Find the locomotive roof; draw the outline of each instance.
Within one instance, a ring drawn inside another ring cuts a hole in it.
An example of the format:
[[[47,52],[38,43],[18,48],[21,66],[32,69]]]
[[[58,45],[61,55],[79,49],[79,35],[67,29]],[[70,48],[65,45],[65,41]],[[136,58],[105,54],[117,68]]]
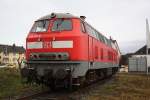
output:
[[[38,19],[37,21],[40,20],[51,19],[52,18],[52,14],[56,15],[55,16],[55,18],[80,18],[69,13],[52,13],[50,14],[49,14]]]

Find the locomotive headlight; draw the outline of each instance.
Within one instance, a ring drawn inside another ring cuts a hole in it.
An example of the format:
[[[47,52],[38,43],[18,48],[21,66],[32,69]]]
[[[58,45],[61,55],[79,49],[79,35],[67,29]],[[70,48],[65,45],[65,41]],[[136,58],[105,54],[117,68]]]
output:
[[[27,42],[27,48],[30,49],[36,49],[44,47],[43,46],[42,42]]]
[[[52,48],[73,48],[73,41],[52,41]]]

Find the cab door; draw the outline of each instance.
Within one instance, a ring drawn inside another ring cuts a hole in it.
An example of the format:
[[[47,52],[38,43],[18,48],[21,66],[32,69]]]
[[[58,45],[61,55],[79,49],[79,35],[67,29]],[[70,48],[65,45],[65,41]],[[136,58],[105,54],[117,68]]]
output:
[[[90,36],[88,36],[88,59],[91,63],[92,62],[94,61],[93,56],[93,38]]]

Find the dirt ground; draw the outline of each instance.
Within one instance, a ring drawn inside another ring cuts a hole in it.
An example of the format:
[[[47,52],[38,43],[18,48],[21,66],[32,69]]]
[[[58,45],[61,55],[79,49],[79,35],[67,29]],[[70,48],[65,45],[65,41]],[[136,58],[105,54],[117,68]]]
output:
[[[87,95],[85,91],[85,95],[83,95],[83,96],[81,100],[150,100],[150,75],[147,76],[147,75],[136,73],[119,73],[115,75],[114,79],[110,80],[112,81],[106,82],[106,83],[102,85],[98,85],[89,91]],[[81,94],[84,94],[84,90],[83,92],[82,90]]]

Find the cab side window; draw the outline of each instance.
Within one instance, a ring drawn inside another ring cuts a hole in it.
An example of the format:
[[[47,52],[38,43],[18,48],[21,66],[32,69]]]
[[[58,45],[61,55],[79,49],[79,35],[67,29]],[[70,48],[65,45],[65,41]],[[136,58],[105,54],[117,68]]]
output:
[[[94,29],[89,25],[86,23],[85,25],[86,31],[89,35],[96,38],[97,40],[97,36]]]

